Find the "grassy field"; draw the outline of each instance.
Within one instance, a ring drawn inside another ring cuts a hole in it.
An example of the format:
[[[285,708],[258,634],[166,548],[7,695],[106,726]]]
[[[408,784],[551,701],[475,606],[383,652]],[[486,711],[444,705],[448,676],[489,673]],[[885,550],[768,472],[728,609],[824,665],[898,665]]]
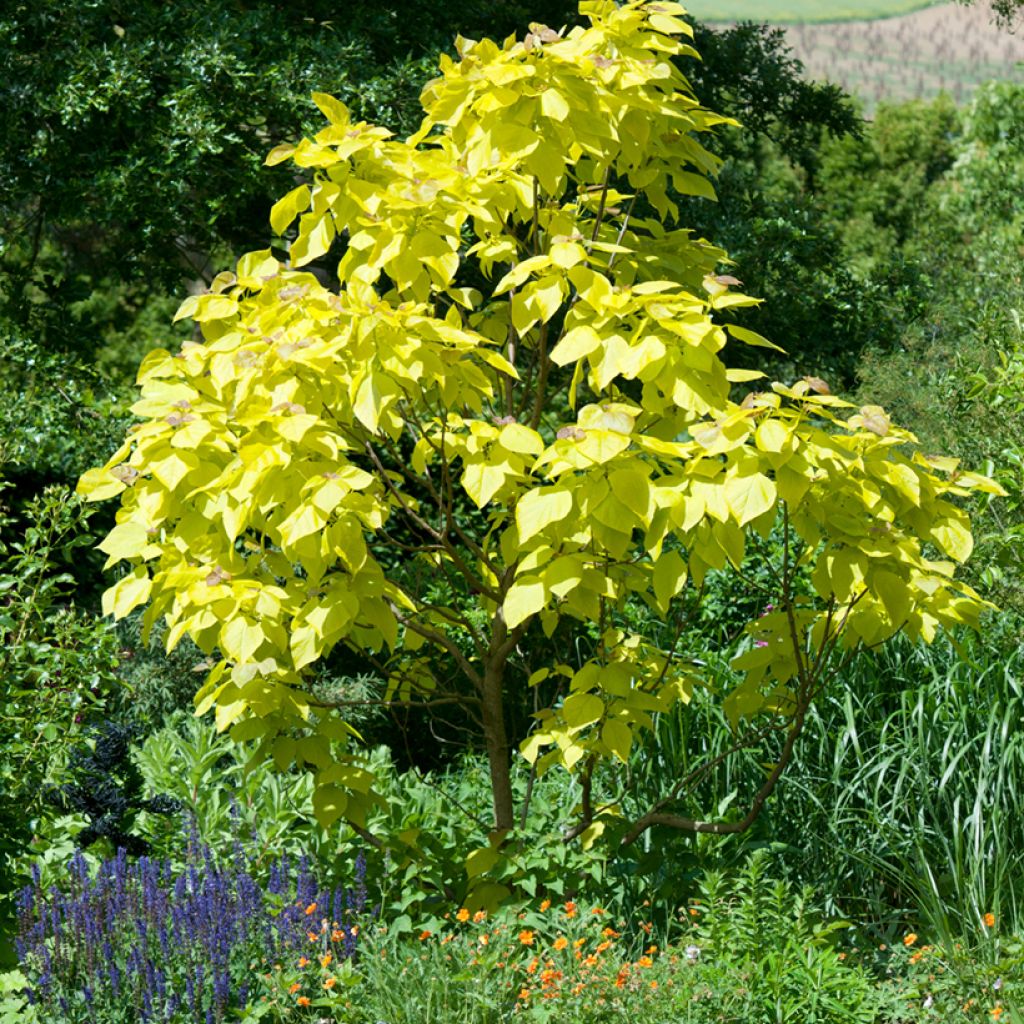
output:
[[[930,6],[935,0],[848,0],[838,3],[831,3],[826,0],[692,0],[683,4],[696,18],[710,22],[747,20],[780,24],[886,18],[910,13]]]
[[[963,6],[956,3],[924,4],[910,0],[852,0],[845,6],[833,6],[817,0],[764,0],[723,0],[721,6],[699,0],[689,5],[694,16],[712,19],[748,19],[784,25],[793,54],[803,62],[808,78],[833,81],[861,99],[868,115],[878,103],[932,98],[944,91],[959,103],[967,102],[979,83],[995,79],[1024,81],[1024,33],[996,25],[986,2]]]
[[[994,79],[1024,81],[1024,35],[995,26],[986,5],[966,7],[948,2],[899,17],[828,24],[799,24],[787,26],[787,37],[795,55],[803,62],[809,78],[833,80],[861,98],[869,110],[880,102],[932,97],[944,91],[960,104],[967,101],[978,84]]]

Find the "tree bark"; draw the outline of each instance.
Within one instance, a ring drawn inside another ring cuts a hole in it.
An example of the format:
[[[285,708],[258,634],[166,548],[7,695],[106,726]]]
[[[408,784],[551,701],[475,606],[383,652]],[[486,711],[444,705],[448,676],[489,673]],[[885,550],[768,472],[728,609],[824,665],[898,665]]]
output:
[[[493,802],[494,826],[496,830],[511,830],[514,826],[514,813],[510,766],[510,748],[504,718],[503,695],[503,682],[505,655],[487,665],[483,679],[482,716],[486,749],[488,759]]]

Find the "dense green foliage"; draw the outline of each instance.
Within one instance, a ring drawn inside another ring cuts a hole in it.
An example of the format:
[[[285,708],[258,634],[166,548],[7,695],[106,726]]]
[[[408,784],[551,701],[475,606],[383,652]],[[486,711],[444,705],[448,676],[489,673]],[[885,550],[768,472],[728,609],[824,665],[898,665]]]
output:
[[[740,322],[787,345],[772,371],[790,379],[809,372],[881,403],[932,451],[952,451],[970,468],[989,466],[1009,495],[969,506],[978,533],[971,580],[999,606],[976,643],[961,637],[928,651],[908,643],[858,658],[812,714],[785,783],[747,836],[686,838],[657,829],[622,855],[559,841],[517,848],[508,874],[516,899],[487,925],[510,968],[480,955],[483,927],[456,919],[464,891],[463,850],[487,841],[489,803],[479,730],[467,715],[438,721],[428,750],[425,715],[381,710],[365,665],[337,656],[319,674],[321,693],[366,700],[355,723],[369,741],[383,796],[366,829],[416,836],[430,858],[389,857],[346,827],[325,832],[316,825],[307,775],[246,764],[252,751],[187,718],[202,652],[143,643],[135,619],[113,627],[97,615],[104,581],[92,545],[111,525],[104,511],[88,518],[67,489],[84,469],[105,459],[128,423],[129,373],[144,350],[177,343],[188,330],[169,326],[176,290],[203,287],[218,259],[266,241],[265,209],[291,179],[260,164],[272,143],[302,135],[318,118],[308,93],[332,91],[366,118],[411,131],[434,52],[458,33],[501,35],[534,20],[561,26],[575,4],[460,0],[435,4],[338,5],[17,3],[0,13],[0,128],[0,479],[0,662],[0,963],[9,960],[13,893],[38,866],[43,886],[67,887],[75,845],[93,840],[83,808],[44,799],[62,786],[103,786],[127,833],[178,869],[188,861],[188,825],[145,807],[156,796],[178,800],[206,844],[227,861],[237,841],[261,851],[253,877],[265,887],[275,858],[309,856],[326,883],[351,884],[360,852],[385,932],[368,931],[356,977],[340,972],[333,990],[292,962],[252,977],[269,1005],[251,1020],[482,1021],[566,1019],[548,1003],[532,957],[586,922],[553,917],[571,899],[621,932],[578,995],[594,1019],[836,1021],[1013,1020],[1020,1014],[1024,885],[1021,614],[1024,609],[1024,283],[1021,276],[1024,89],[994,82],[965,110],[944,101],[883,108],[866,124],[836,90],[802,84],[777,34],[749,26],[696,36],[705,61],[682,64],[698,95],[751,130],[721,129],[711,148],[725,156],[717,205],[686,200],[684,221],[729,250],[745,291],[768,300]],[[592,799],[624,797],[641,807],[667,778],[729,748],[730,730],[716,703],[700,694],[682,713],[658,717],[656,734],[633,749],[627,766],[594,777]],[[745,585],[712,571],[681,643],[730,687],[735,634],[759,608],[778,533],[747,553]],[[693,792],[693,808],[742,806],[762,766],[752,753],[726,755]],[[535,778],[520,764],[513,779],[517,794],[533,788],[531,832],[548,835],[583,798],[578,783]],[[110,717],[137,737],[130,758],[102,777],[95,724]],[[32,1021],[17,974],[0,975],[0,1022]],[[537,659],[564,648],[593,651],[594,635],[564,631],[538,641]],[[91,866],[114,854],[116,826],[84,850]],[[664,640],[665,624],[638,612],[630,628]],[[511,711],[520,726],[535,709],[528,699]],[[324,1004],[296,1009],[304,992]]]

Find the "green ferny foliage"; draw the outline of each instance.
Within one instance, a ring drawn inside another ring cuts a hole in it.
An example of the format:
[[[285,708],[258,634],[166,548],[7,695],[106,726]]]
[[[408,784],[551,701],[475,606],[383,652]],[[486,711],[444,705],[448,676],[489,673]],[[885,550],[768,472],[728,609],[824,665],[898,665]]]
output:
[[[816,377],[731,397],[731,388],[764,375],[728,369],[720,356],[727,341],[773,347],[757,334],[724,322],[730,310],[756,303],[715,270],[725,254],[675,224],[674,194],[712,197],[717,162],[696,137],[726,120],[700,107],[674,63],[690,30],[677,3],[583,1],[585,26],[563,33],[535,24],[523,39],[458,41],[459,60],[441,57],[441,76],[423,90],[423,127],[407,141],[362,122],[329,95],[313,95],[329,124],[314,138],[273,150],[267,163],[291,160],[307,178],[272,208],[275,234],[298,222],[287,265],[267,250],[251,253],[177,314],[195,320],[204,340],[148,355],[140,370],[139,424],[105,467],[86,473],[80,489],[95,500],[120,495],[122,506],[102,550],[128,570],[106,596],[106,610],[120,617],[147,603],[146,624],[165,623],[168,649],[189,635],[213,663],[196,703],[239,739],[261,739],[260,756],[313,768],[319,821],[363,828],[374,782],[347,741],[353,730],[315,695],[307,674],[339,646],[360,651],[387,681],[384,702],[426,708],[457,703],[480,722],[489,761],[494,816],[490,842],[467,857],[471,906],[502,896],[503,842],[516,824],[509,763],[515,746],[540,775],[559,766],[580,777],[582,799],[565,835],[590,843],[605,829],[627,844],[656,824],[715,833],[747,829],[778,780],[812,703],[848,653],[903,631],[930,641],[938,628],[976,622],[985,603],[953,574],[972,549],[970,525],[955,499],[994,483],[914,450],[914,440],[875,405],[853,410]],[[637,734],[703,682],[690,660],[624,627],[623,608],[639,601],[682,633],[688,597],[711,568],[740,567],[751,530],[766,536],[778,521],[785,537],[767,613],[749,624],[740,684],[724,701],[741,747],[782,730],[783,750],[745,814],[725,820],[692,820],[672,813],[673,802],[695,779],[666,779],[665,795],[637,820],[625,821],[615,801],[596,807],[591,782],[599,764],[626,761]],[[593,652],[530,666],[527,652],[564,627],[591,633]],[[528,736],[510,735],[506,710],[510,692],[543,693]],[[301,268],[341,250],[336,289]],[[446,600],[413,581],[410,565],[447,584]],[[797,575],[809,574],[814,593],[802,597]]]

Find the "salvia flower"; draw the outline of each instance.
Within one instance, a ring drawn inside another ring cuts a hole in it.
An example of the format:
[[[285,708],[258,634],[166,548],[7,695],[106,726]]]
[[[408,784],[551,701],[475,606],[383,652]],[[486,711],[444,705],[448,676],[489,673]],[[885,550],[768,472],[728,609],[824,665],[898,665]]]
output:
[[[220,865],[191,829],[187,836],[188,858],[179,872],[167,864],[143,856],[132,864],[123,850],[92,873],[80,852],[70,861],[66,889],[42,889],[39,874],[18,898],[17,950],[21,968],[30,982],[30,998],[45,1020],[59,1016],[70,1024],[86,1024],[126,1013],[142,1022],[187,1021],[218,1023],[238,1018],[254,998],[251,962],[292,959],[300,948],[308,950],[309,906],[348,908],[336,943],[323,928],[321,958],[329,964],[356,957],[358,925],[353,919],[365,904],[365,858],[359,857],[352,889],[322,890],[306,859],[293,866],[284,858],[271,866],[266,887],[252,875],[252,865],[234,848],[228,864]]]

